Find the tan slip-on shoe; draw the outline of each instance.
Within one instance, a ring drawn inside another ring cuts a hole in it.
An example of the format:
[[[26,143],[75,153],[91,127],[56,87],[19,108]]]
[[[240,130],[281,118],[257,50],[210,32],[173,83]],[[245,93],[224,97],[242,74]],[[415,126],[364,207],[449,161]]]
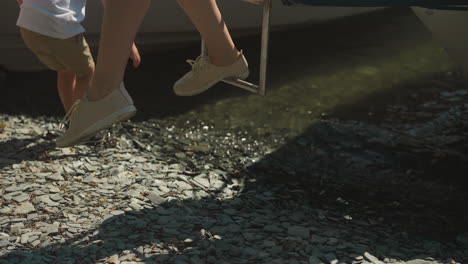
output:
[[[242,53],[233,64],[226,66],[218,66],[214,65],[210,62],[209,57],[199,57],[195,60],[186,60],[192,66],[192,70],[186,74],[174,84],[173,88],[176,95],[181,96],[191,96],[199,94],[207,90],[215,84],[228,77],[234,77],[244,79],[248,77],[249,73],[247,60]]]
[[[108,95],[106,97],[96,101],[91,101],[87,100],[86,96],[82,99],[76,102],[65,118],[69,120],[69,125],[67,131],[56,140],[56,146],[61,148],[65,147],[69,147],[86,140],[96,135],[101,130],[109,127],[116,123],[130,118],[135,115],[137,110],[133,103],[133,101],[122,83],[119,88],[114,90]]]

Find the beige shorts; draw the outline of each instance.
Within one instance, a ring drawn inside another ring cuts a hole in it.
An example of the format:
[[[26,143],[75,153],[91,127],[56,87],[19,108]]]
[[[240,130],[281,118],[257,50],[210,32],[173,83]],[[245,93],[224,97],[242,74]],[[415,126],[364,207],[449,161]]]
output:
[[[41,62],[52,70],[59,71],[69,71],[79,75],[83,75],[88,73],[94,65],[94,61],[87,43],[83,35],[82,34],[66,39],[61,39],[49,37],[23,28],[20,28],[21,35],[27,47],[33,51]]]

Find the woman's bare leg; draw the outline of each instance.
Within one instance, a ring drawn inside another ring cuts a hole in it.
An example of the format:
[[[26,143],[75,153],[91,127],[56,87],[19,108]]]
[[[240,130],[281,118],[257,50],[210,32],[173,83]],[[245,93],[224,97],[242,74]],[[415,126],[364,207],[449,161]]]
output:
[[[236,60],[240,53],[236,48],[229,33],[228,29],[222,17],[215,0],[178,0],[178,2],[187,14],[200,33],[206,44],[211,63],[218,66],[224,66],[232,64]]]
[[[132,45],[138,29],[141,24],[150,4],[151,0],[110,0],[106,2],[99,49],[95,73],[91,87],[88,92],[88,99],[93,100],[98,100],[108,95],[111,91],[119,86],[122,80]]]

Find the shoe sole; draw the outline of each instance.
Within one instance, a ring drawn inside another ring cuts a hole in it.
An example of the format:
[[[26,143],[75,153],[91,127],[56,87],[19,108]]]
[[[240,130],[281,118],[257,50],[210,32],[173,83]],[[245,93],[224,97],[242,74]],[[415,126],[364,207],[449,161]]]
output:
[[[137,110],[135,106],[131,105],[121,109],[119,111],[115,112],[101,120],[95,123],[91,126],[84,130],[79,136],[68,141],[60,143],[56,142],[56,146],[60,148],[69,147],[73,146],[79,143],[87,140],[95,136],[98,132],[111,126],[114,124],[124,121],[134,116]]]
[[[177,96],[192,96],[200,94],[204,92],[219,82],[226,78],[229,78],[229,76],[227,77],[221,78],[213,81],[204,86],[201,87],[201,88],[191,92],[192,93],[178,93],[175,89],[174,92]],[[237,77],[234,78],[236,78],[244,80],[245,79],[249,76],[249,71],[244,72],[244,73]]]

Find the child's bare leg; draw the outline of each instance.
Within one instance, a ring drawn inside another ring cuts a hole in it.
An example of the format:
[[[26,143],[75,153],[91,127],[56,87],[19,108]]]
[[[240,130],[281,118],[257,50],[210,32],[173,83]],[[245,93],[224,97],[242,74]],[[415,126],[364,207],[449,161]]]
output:
[[[66,113],[68,112],[74,102],[74,92],[76,80],[76,76],[75,73],[68,71],[58,71],[57,74],[57,83],[58,93],[63,106]]]
[[[178,0],[178,2],[187,14],[200,33],[206,44],[211,62],[212,63],[219,66],[224,66],[232,64],[237,58],[239,56],[239,52],[236,48],[229,33],[228,29],[222,17],[215,0],[200,0],[196,1],[192,0]]]
[[[85,74],[81,75],[77,75],[74,89],[73,98],[73,103],[77,100],[82,99],[90,87],[92,82],[92,80],[94,73],[95,68],[94,63],[92,66],[91,64],[89,71]]]
[[[107,1],[104,16],[98,55],[95,73],[95,77],[93,78],[92,85],[88,92],[88,98],[91,100],[98,100],[103,98],[120,85],[131,49],[134,40],[138,29],[149,7],[150,0],[114,0]]]

